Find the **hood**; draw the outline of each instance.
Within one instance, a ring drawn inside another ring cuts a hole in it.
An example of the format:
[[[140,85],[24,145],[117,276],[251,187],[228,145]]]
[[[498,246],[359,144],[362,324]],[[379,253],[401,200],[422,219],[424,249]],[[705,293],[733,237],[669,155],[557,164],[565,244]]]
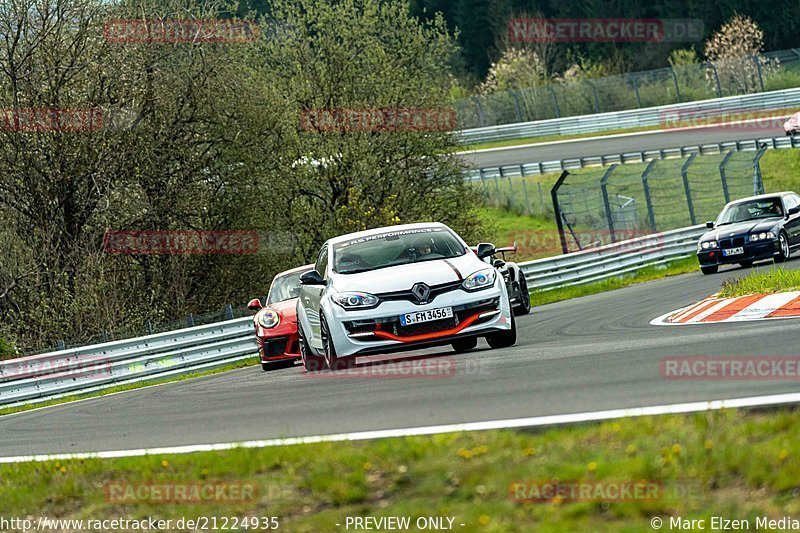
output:
[[[706,233],[701,240],[716,240],[745,235],[752,233],[765,232],[770,230],[783,219],[774,218],[776,219],[754,220],[731,224],[721,226]]]
[[[351,291],[360,291],[372,293],[381,293],[408,290],[417,282],[423,282],[429,285],[435,285],[462,280],[476,271],[491,267],[486,263],[482,262],[474,253],[469,252],[459,257],[427,261],[378,269],[373,271],[354,274],[334,274],[333,286],[338,292]]]

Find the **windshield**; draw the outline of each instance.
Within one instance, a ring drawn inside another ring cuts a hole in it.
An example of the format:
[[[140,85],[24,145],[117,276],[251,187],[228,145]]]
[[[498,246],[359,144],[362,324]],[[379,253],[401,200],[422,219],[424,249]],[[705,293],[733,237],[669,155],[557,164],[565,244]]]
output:
[[[449,230],[441,228],[424,228],[419,229],[388,232],[334,244],[334,271],[341,274],[349,274],[393,266],[418,262],[457,257],[466,253],[467,249]]]
[[[750,220],[779,217],[783,216],[783,211],[780,198],[776,197],[737,203],[727,206],[722,212],[718,218],[717,225],[731,224]]]
[[[267,298],[267,305],[272,304],[294,298],[298,298],[300,287],[300,278],[306,271],[298,272],[279,276],[274,279]]]

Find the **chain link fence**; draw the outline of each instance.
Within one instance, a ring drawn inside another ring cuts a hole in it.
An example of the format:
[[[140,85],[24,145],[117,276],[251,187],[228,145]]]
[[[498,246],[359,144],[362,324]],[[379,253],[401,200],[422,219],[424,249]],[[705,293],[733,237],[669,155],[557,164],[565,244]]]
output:
[[[565,170],[551,190],[554,211],[556,215],[563,254],[621,241],[635,237],[699,224],[715,219],[722,207],[731,200],[764,192],[759,162],[767,147],[763,147],[757,152],[729,152],[711,155],[693,154],[686,158],[658,159],[642,164],[613,165],[604,168],[590,169],[573,174]]]
[[[625,74],[566,83],[553,83],[533,88],[506,91],[461,99],[455,102],[459,128],[465,129],[634,109],[800,87],[800,49],[791,49],[754,56]]]

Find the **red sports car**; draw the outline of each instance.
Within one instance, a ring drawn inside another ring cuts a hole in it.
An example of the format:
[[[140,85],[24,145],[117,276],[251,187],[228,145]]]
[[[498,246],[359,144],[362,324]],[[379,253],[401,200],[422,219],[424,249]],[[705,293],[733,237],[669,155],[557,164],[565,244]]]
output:
[[[264,371],[292,366],[295,360],[300,359],[296,318],[296,305],[300,284],[299,278],[303,274],[313,269],[314,265],[306,265],[277,274],[273,280],[264,307],[257,297],[248,303],[248,308],[257,312],[253,318],[256,336],[258,341],[260,362]]]

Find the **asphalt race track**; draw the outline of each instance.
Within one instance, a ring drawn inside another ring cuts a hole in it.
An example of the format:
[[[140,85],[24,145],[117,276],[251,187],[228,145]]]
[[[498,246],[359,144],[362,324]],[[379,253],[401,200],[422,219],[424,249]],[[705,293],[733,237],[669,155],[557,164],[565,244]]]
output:
[[[32,454],[86,452],[239,441],[481,421],[794,392],[800,390],[800,383],[789,381],[665,381],[659,374],[659,359],[670,356],[717,355],[796,355],[800,349],[800,320],[696,325],[677,327],[648,325],[654,317],[694,302],[716,291],[723,278],[749,271],[729,268],[714,276],[703,276],[699,272],[536,308],[532,314],[518,319],[519,340],[513,348],[492,351],[481,341],[477,350],[457,356],[445,348],[390,356],[394,362],[436,356],[439,362],[455,361],[455,371],[431,377],[387,378],[365,372],[361,377],[337,378],[330,372],[311,378],[299,366],[265,374],[259,366],[0,418],[0,455],[7,457]],[[800,268],[800,259],[787,263],[786,268]]]
[[[637,133],[630,135],[622,135],[553,142],[472,153],[463,153],[461,157],[472,167],[491,167],[605,155],[663,149],[731,141],[783,137],[785,133],[776,119],[774,127],[746,124],[738,125],[734,124],[718,125],[688,129],[679,129]]]

